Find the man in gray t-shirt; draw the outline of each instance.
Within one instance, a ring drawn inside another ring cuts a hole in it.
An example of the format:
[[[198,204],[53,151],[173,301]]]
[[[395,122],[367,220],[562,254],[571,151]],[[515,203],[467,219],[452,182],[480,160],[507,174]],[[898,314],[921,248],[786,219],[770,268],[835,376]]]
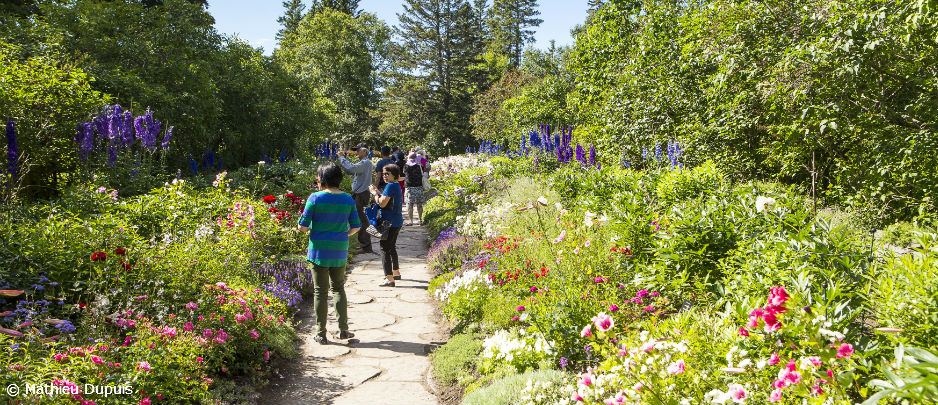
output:
[[[349,151],[344,151],[339,157],[339,163],[347,173],[353,175],[351,195],[355,201],[358,215],[363,227],[367,227],[368,221],[363,209],[370,203],[370,196],[369,187],[373,181],[374,166],[369,157],[369,150],[361,143],[360,143],[351,149],[356,153],[360,160],[356,163],[350,162],[347,158]],[[373,253],[371,242],[371,236],[366,232],[358,232],[358,239],[360,246],[358,253]]]

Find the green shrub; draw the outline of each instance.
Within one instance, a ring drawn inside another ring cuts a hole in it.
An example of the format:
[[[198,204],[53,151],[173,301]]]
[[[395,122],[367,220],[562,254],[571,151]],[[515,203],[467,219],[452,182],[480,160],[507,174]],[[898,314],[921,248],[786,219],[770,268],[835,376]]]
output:
[[[703,197],[716,193],[723,185],[725,176],[712,161],[691,169],[683,169],[664,171],[657,183],[655,193],[660,203],[666,206],[670,206],[680,201]]]
[[[529,382],[549,383],[553,385],[559,385],[565,374],[557,370],[545,370],[533,370],[520,374],[511,374],[495,380],[490,385],[475,390],[467,394],[462,401],[462,405],[504,405],[525,403],[523,399],[531,397],[531,390],[525,390]],[[559,399],[559,388],[542,392],[547,397]]]
[[[431,363],[433,367],[434,377],[443,384],[451,384],[471,379],[477,363],[478,357],[482,350],[482,336],[476,332],[470,331],[469,332],[452,336],[444,345],[436,349],[430,356]]]
[[[871,297],[872,307],[881,326],[905,329],[900,335],[916,346],[933,349],[938,348],[938,258],[936,254],[938,246],[935,242],[935,235],[931,234],[926,238],[921,238],[927,244],[915,253],[894,256],[874,268],[871,277],[873,284]]]

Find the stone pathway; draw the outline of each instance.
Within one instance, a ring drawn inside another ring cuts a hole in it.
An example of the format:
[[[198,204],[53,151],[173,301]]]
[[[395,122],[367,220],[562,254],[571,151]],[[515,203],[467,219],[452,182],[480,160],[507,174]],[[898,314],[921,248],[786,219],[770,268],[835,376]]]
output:
[[[427,291],[430,276],[425,261],[427,250],[425,229],[417,226],[404,226],[397,242],[402,278],[395,288],[377,287],[383,276],[380,256],[373,254],[358,255],[352,262],[345,286],[349,301],[349,328],[357,336],[347,342],[333,339],[339,330],[331,306],[328,324],[330,342],[326,346],[314,342],[316,325],[312,298],[303,302],[298,318],[301,322],[297,329],[302,340],[300,357],[286,366],[281,380],[274,379],[262,393],[259,404],[285,405],[314,404],[352,405],[377,404],[438,404],[437,398],[428,385],[429,351],[445,341],[444,328],[436,322],[433,305]],[[375,241],[374,249],[380,248]]]

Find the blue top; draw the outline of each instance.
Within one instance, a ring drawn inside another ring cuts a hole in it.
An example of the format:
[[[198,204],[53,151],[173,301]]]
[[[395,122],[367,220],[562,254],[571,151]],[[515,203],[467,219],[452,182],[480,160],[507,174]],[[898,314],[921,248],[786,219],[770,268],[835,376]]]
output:
[[[384,181],[382,173],[383,167],[388,164],[395,163],[394,159],[388,158],[384,158],[380,160],[375,164],[375,170],[377,178],[377,185],[379,189],[383,189],[388,184]]]
[[[307,260],[315,264],[325,267],[340,267],[346,264],[349,241],[348,230],[361,227],[361,223],[358,216],[355,203],[352,197],[346,193],[334,194],[324,191],[312,193],[308,199],[302,214],[298,221],[299,225],[309,228],[310,232],[309,237]]]
[[[390,196],[392,199],[385,207],[381,209],[381,218],[391,221],[391,227],[402,227],[404,222],[402,211],[403,193],[399,183],[390,183],[385,186],[382,196]]]

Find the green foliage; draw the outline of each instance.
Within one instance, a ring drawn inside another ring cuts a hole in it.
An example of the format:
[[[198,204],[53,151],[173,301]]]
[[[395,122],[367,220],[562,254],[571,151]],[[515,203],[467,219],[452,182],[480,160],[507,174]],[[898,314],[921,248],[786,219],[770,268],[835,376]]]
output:
[[[89,112],[101,106],[108,98],[92,88],[92,80],[84,71],[71,65],[61,65],[55,62],[55,57],[27,57],[19,46],[0,40],[0,81],[5,89],[0,95],[0,119],[5,123],[10,120],[16,122],[19,150],[25,157],[24,163],[30,167],[22,184],[26,193],[33,195],[46,195],[53,192],[67,180],[62,175],[76,170],[79,164],[77,149],[73,140],[77,124],[83,121]]]
[[[475,96],[473,103],[473,113],[470,119],[473,137],[477,139],[493,141],[500,144],[507,143],[513,145],[517,142],[519,133],[513,125],[505,106],[505,102],[516,96],[536,79],[531,76],[517,71],[509,71],[485,91]]]
[[[885,375],[887,380],[872,380],[869,385],[881,390],[865,401],[862,405],[873,405],[879,403],[887,398],[896,401],[916,403],[926,403],[938,401],[938,390],[934,387],[938,386],[938,357],[933,352],[918,348],[900,345],[896,347],[894,361],[883,365]]]
[[[379,96],[378,89],[383,85],[381,78],[388,63],[391,29],[372,13],[362,13],[355,16],[326,7],[320,11],[308,14],[299,22],[294,34],[285,36],[277,53],[277,57],[287,69],[305,80],[310,87],[319,89],[323,96],[335,104],[336,133],[344,136],[373,132],[377,129],[377,123],[369,116],[369,111],[376,108]]]
[[[660,177],[655,190],[655,194],[662,205],[669,206],[679,201],[687,200],[699,197],[706,197],[718,191],[724,182],[724,175],[712,162],[708,162],[703,165],[688,170],[684,169],[673,170],[665,173]]]
[[[477,358],[482,350],[481,335],[471,331],[466,333],[451,336],[444,345],[438,348],[430,355],[430,359],[436,380],[447,385],[470,379],[475,370]]]
[[[870,299],[877,304],[873,306],[879,325],[886,327],[905,329],[901,335],[912,345],[932,349],[938,348],[938,292],[938,260],[935,256],[935,235],[931,234],[924,238],[925,246],[913,253],[889,257],[870,272],[873,285]]]
[[[629,161],[637,161],[641,147],[655,140],[676,139],[688,146],[686,160],[691,166],[710,159],[734,178],[774,178],[810,187],[814,173],[818,194],[831,202],[855,204],[878,224],[916,215],[920,208],[934,212],[935,155],[927,153],[935,146],[934,109],[927,107],[936,90],[922,84],[934,82],[935,33],[938,28],[938,9],[923,2],[903,1],[884,5],[873,2],[809,2],[798,8],[750,1],[688,2],[655,1],[638,3],[621,0],[607,2],[593,16],[577,40],[570,69],[576,74],[575,90],[568,98],[580,136],[596,141],[607,164],[618,160],[623,149]]]
[[[462,403],[464,405],[505,405],[522,403],[526,393],[520,388],[533,381],[538,382],[558,383],[563,379],[564,374],[555,370],[532,370],[519,374],[509,374],[492,382],[488,386],[474,390],[465,396]]]

